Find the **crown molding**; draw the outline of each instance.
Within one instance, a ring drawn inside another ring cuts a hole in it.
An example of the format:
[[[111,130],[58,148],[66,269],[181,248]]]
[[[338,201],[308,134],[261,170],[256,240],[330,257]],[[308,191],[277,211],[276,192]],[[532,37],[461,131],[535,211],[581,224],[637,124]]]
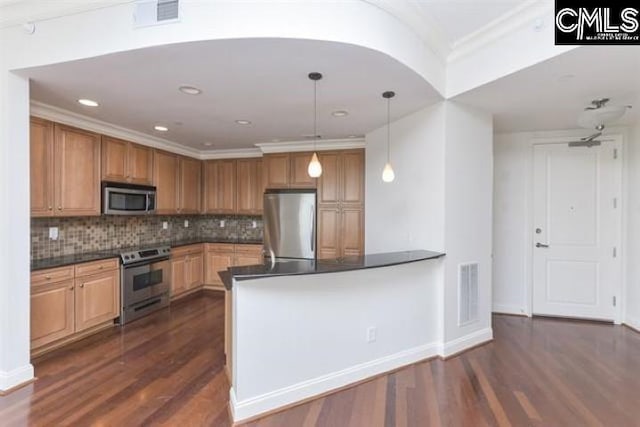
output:
[[[481,48],[507,35],[540,18],[549,12],[553,12],[553,2],[549,2],[542,0],[528,0],[512,9],[473,32],[460,39],[453,44],[451,52],[446,59],[448,63],[454,62],[459,59],[469,55]],[[554,25],[551,23],[547,22],[542,25]]]
[[[259,148],[249,148],[247,149],[223,149],[204,152],[203,151],[199,158],[203,160],[220,159],[251,158],[262,157],[263,153]]]
[[[202,155],[201,151],[187,147],[166,139],[160,138],[126,128],[53,106],[36,101],[31,101],[30,110],[31,115],[56,122],[113,137],[121,139],[183,155],[200,159]]]
[[[308,139],[303,141],[295,141],[271,143],[262,143],[254,144],[260,149],[262,153],[275,153],[298,152],[305,152],[312,151],[312,145]],[[365,147],[365,138],[350,138],[348,139],[337,139],[317,141],[315,147],[315,151],[343,150],[348,149],[357,149]]]

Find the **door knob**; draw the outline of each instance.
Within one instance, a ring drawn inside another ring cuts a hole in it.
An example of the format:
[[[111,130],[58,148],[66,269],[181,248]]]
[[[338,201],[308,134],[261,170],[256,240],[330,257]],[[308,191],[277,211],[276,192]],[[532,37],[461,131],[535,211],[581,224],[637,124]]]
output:
[[[536,247],[539,248],[548,248],[549,246],[550,245],[539,243],[540,242],[536,243]]]

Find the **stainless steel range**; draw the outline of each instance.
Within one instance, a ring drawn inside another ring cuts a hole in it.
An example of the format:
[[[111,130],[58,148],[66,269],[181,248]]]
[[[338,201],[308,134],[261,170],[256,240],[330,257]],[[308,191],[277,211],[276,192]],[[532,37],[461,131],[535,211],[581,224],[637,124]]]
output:
[[[121,297],[122,303],[121,308],[120,323],[124,324],[169,305],[170,275],[170,266],[169,262],[170,246],[157,247],[121,253],[122,268],[121,287]]]

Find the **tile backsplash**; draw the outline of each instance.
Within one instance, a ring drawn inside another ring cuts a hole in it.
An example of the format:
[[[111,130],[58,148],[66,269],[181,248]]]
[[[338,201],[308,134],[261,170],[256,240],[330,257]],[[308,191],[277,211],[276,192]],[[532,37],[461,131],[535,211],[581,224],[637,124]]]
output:
[[[216,238],[234,240],[261,240],[263,236],[263,222],[261,216],[182,215],[184,216],[112,216],[57,218],[31,218],[31,259],[34,260],[72,254],[139,246],[176,242],[182,240],[200,238]],[[58,227],[58,237],[55,241],[49,238],[49,227]],[[167,222],[167,229],[163,229],[163,222]],[[185,220],[189,222],[189,227],[184,227]],[[257,228],[252,228],[254,220]],[[220,227],[223,220],[225,227]]]

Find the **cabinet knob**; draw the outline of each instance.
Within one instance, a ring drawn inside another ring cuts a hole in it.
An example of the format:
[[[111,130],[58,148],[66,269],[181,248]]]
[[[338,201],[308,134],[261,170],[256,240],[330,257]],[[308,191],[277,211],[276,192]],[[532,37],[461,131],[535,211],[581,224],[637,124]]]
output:
[[[58,210],[62,210],[62,206],[58,206]]]
[[[84,288],[85,283],[84,285],[84,283],[79,286],[82,288]]]
[[[104,266],[102,264],[101,266],[100,264],[99,269],[102,270]]]
[[[51,276],[45,276],[46,281],[47,280],[51,280]]]
[[[68,289],[71,291],[75,290],[74,289],[74,287],[72,286]]]
[[[52,206],[48,206],[48,210],[52,210],[53,209]]]

